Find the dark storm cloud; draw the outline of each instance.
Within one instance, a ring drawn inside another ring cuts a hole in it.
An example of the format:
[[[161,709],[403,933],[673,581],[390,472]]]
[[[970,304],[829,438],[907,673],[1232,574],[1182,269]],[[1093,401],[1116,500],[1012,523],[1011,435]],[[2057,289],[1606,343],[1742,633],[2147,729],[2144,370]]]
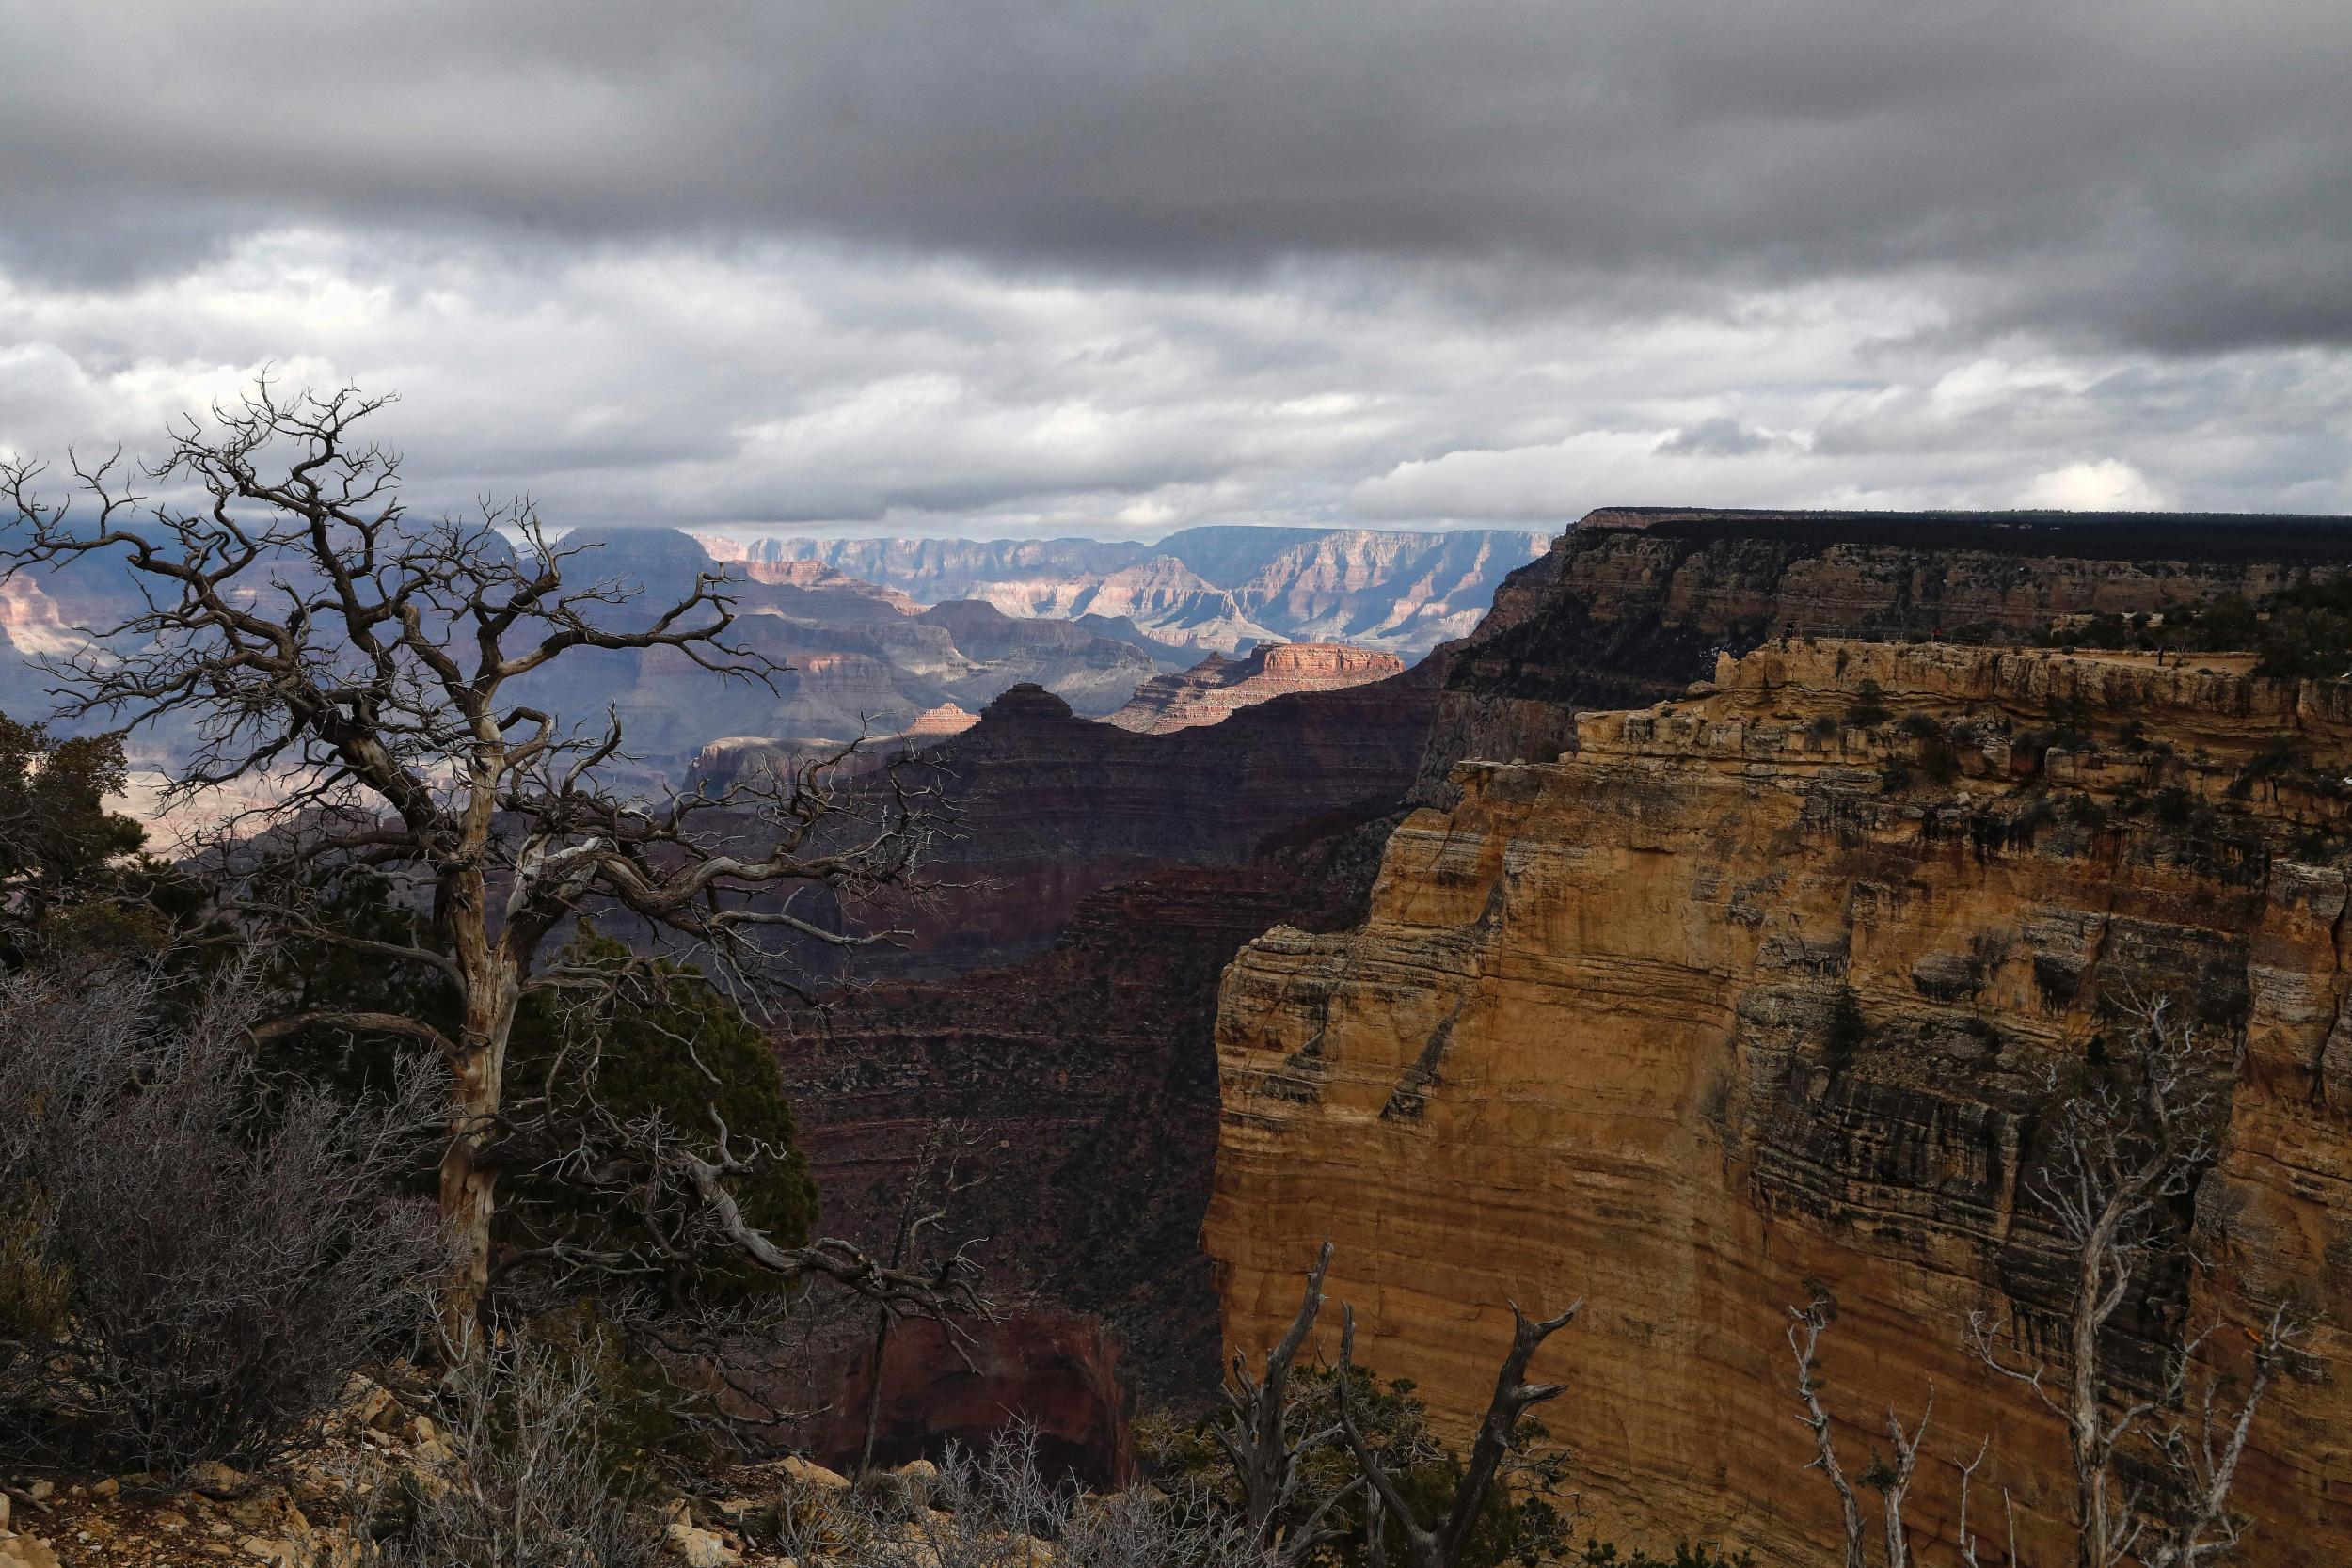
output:
[[[571,241],[810,233],[1075,272],[1250,268],[1285,255],[1343,254],[1499,264],[1572,290],[1633,277],[1752,287],[1933,271],[1969,319],[2086,330],[2181,351],[2352,337],[2352,8],[2306,0],[1899,5],[1777,0],[1711,6],[1364,0],[849,0],[775,4],[0,4],[15,89],[0,98],[0,171],[10,263],[53,277],[111,278],[198,261],[265,220],[407,230],[457,223]]]
[[[683,6],[352,0],[0,0],[0,451],[54,453],[72,441],[140,441],[271,365],[285,383],[354,381],[405,394],[388,432],[411,452],[412,502],[437,508],[529,489],[563,522],[1144,537],[1197,522],[1556,524],[1597,503],[2192,506],[2352,511],[2352,8],[2332,0],[1659,4],[1393,0],[697,0]]]

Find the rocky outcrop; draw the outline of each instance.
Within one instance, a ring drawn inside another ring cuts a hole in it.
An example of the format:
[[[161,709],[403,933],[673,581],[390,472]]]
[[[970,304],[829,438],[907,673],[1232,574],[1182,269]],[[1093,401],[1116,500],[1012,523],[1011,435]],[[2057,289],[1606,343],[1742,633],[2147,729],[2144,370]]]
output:
[[[1276,635],[1247,616],[1232,593],[1207,582],[1173,556],[1158,555],[1107,573],[1081,577],[1026,578],[987,583],[975,589],[975,595],[1016,617],[1062,616],[1082,620],[1108,618],[1147,628],[1161,642],[1186,647],[1226,648]]]
[[[2259,1533],[2250,1561],[2315,1567],[2352,1556],[2352,964],[2344,917],[2352,901],[2352,684],[2252,679],[2240,660],[1797,641],[1719,660],[1711,683],[1641,711],[1586,712],[1559,761],[1464,763],[1452,809],[1419,811],[1391,838],[1366,922],[1336,936],[1279,928],[1244,948],[1225,975],[1216,1028],[1223,1106],[1216,1191],[1206,1225],[1230,1351],[1269,1344],[1295,1307],[1299,1275],[1325,1238],[1337,1243],[1329,1292],[1358,1311],[1360,1354],[1380,1371],[1410,1377],[1456,1436],[1484,1405],[1509,1328],[1503,1304],[1588,1307],[1536,1366],[1571,1388],[1545,1418],[1575,1452],[1584,1504],[1604,1535],[1730,1540],[1789,1564],[1835,1556],[1835,1510],[1799,1439],[1783,1310],[1820,1284],[1841,1304],[1822,1360],[1849,1454],[1867,1454],[1890,1403],[1915,1413],[1933,1386],[1936,1428],[1954,1455],[1992,1440],[1977,1497],[2010,1493],[2029,1560],[2057,1560],[2070,1486],[2058,1432],[2026,1389],[1985,1375],[1960,1345],[1971,1310],[2039,1349],[2067,1299],[2049,1222],[2031,1196],[2048,1104],[2042,1072],[2098,1059],[2128,997],[2172,994],[2235,1064],[2222,1158],[2201,1179],[2190,1215],[2210,1272],[2143,1276],[2116,1331],[2120,1364],[2145,1371],[2160,1348],[2208,1323],[2224,1364],[2259,1304],[2292,1292],[2319,1306],[2309,1376],[2276,1386],[2236,1493]],[[1724,621],[1667,618],[1704,546],[1632,530],[1587,547],[1574,570],[1652,560],[1645,637],[1696,637]],[[2020,619],[2129,574],[2074,569],[2014,584]],[[1910,1498],[1923,1535],[1949,1548],[1956,1496],[1943,1465]],[[1597,657],[1567,666],[1572,694],[1633,669]],[[1810,573],[1861,570],[1851,553],[1804,556]],[[1741,613],[1788,615],[1788,594]]]
[[[959,651],[977,667],[950,689],[984,701],[1025,681],[1046,686],[1078,710],[1092,716],[1111,711],[1125,702],[1140,683],[1158,672],[1150,656],[1127,643],[1098,635],[1063,619],[1009,617],[992,605],[975,601],[951,601],[922,611],[921,622],[947,629]]]
[[[1940,513],[1809,513],[1606,508],[1591,513],[1498,589],[1492,612],[1452,657],[1415,799],[1438,805],[1451,800],[1447,773],[1461,759],[1548,760],[1573,744],[1578,710],[1647,705],[1708,673],[1719,652],[1741,653],[1783,633],[1827,637],[2032,641],[2070,613],[2154,611],[2238,594],[2253,599],[2294,581],[2342,575],[2352,563],[2352,519],[2168,514]]]
[[[930,739],[961,734],[977,722],[978,716],[948,702],[917,714],[901,734],[901,738]]]
[[[1230,585],[1242,612],[1293,638],[1362,644],[1414,656],[1470,632],[1484,619],[1505,575],[1544,549],[1545,535],[1518,531],[1458,531],[1432,534],[1355,530],[1311,532],[1226,528],[1190,530],[1163,542],[1212,580]],[[1256,536],[1271,532],[1294,533],[1281,549],[1266,551]]]
[[[874,1414],[873,1462],[882,1468],[945,1458],[951,1444],[968,1452],[985,1452],[1016,1418],[1030,1427],[1041,1474],[1057,1481],[1066,1476],[1097,1492],[1125,1487],[1135,1481],[1135,1447],[1129,1424],[1134,1395],[1120,1380],[1118,1353],[1097,1321],[1026,1311],[961,1327],[954,1342],[938,1323],[917,1319],[897,1326],[884,1345],[878,1399],[870,1343],[837,1375],[826,1376],[813,1391],[829,1403],[803,1444],[820,1465],[853,1475],[866,1449],[867,1414]]]
[[[1236,710],[1278,696],[1306,691],[1337,689],[1399,675],[1406,667],[1393,655],[1327,643],[1263,643],[1240,659],[1215,654],[1181,673],[1157,676],[1138,687],[1129,702],[1104,721],[1137,733],[1155,734],[1219,722]]]

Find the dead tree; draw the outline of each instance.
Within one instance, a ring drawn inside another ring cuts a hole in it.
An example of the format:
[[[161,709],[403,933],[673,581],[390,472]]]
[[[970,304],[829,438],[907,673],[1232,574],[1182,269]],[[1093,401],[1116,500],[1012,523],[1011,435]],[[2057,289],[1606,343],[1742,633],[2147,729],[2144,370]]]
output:
[[[610,984],[609,973],[570,973],[544,952],[548,935],[586,911],[619,911],[744,984],[795,985],[775,967],[792,953],[837,951],[878,940],[817,917],[799,895],[818,889],[848,900],[905,882],[939,827],[930,800],[894,780],[841,789],[820,761],[776,782],[644,800],[623,793],[609,777],[625,739],[617,716],[582,727],[531,696],[569,655],[664,650],[724,679],[764,683],[777,666],[729,638],[737,617],[726,577],[708,571],[677,602],[647,606],[628,583],[594,577],[583,548],[554,541],[529,501],[483,506],[478,516],[420,523],[402,510],[399,457],[359,430],[389,400],[348,390],[285,397],[264,378],[236,404],[174,427],[167,454],[150,466],[69,461],[77,497],[56,504],[38,495],[39,463],[0,462],[0,492],[13,507],[19,543],[8,573],[100,557],[118,562],[137,594],[116,625],[81,628],[87,647],[55,663],[63,717],[131,727],[162,720],[191,727],[199,739],[165,795],[171,805],[231,785],[273,797],[230,819],[215,847],[224,897],[249,932],[323,941],[441,977],[457,1001],[453,1029],[398,1012],[317,1009],[264,1024],[264,1034],[323,1025],[392,1033],[424,1045],[446,1065],[449,1106],[438,1194],[453,1253],[438,1293],[439,1331],[453,1353],[469,1354],[488,1284],[507,1047],[518,1002],[535,990]],[[718,1126],[711,1140],[676,1139],[664,1150],[675,1180],[704,1199],[710,1235],[777,1275],[822,1275],[900,1302],[940,1305],[964,1282],[902,1278],[844,1243],[782,1249],[742,1223],[724,1184],[748,1153]],[[321,923],[314,907],[256,878],[257,846],[301,869],[296,888],[363,871],[389,878],[417,906],[411,940],[359,939]]]
[[[929,1130],[903,1188],[887,1268],[902,1273],[916,1264],[927,1234],[948,1220],[955,1198],[982,1185],[984,1178],[961,1175],[961,1158],[975,1143],[970,1125],[941,1121]],[[855,1479],[863,1479],[871,1471],[884,1390],[884,1367],[889,1342],[898,1316],[885,1302],[876,1309],[863,1439]],[[967,1240],[957,1251],[958,1256],[975,1243]]]
[[[2137,1037],[2120,1070],[2062,1097],[2055,1113],[2049,1161],[2030,1188],[2054,1223],[2073,1270],[2061,1367],[2016,1354],[1982,1312],[1969,1319],[1970,1345],[1988,1368],[2028,1387],[2065,1426],[2074,1479],[2078,1568],[2106,1568],[2132,1561],[2156,1568],[2185,1568],[2228,1551],[2242,1528],[2226,1504],[2261,1400],[2302,1332],[2299,1317],[2281,1305],[2252,1336],[2253,1380],[2233,1411],[2217,1377],[2191,1387],[2207,1336],[2200,1333],[2170,1352],[2159,1386],[2135,1389],[2119,1374],[2104,1339],[2137,1281],[2166,1259],[2197,1263],[2176,1209],[2213,1161],[2227,1108],[2223,1086],[2228,1069],[2163,999],[2128,1006]]]
[[[1840,1461],[1834,1439],[1832,1418],[1821,1400],[1823,1386],[1819,1353],[1820,1339],[1836,1314],[1834,1300],[1818,1288],[1805,1308],[1789,1307],[1788,1340],[1795,1357],[1801,1411],[1797,1418],[1813,1435],[1816,1456],[1805,1467],[1820,1469],[1840,1502],[1846,1568],[1865,1568],[1867,1529],[1858,1496]],[[1916,1466],[1920,1445],[1932,1420],[1933,1387],[1915,1425],[1907,1430],[1899,1414],[1890,1405],[1885,1420],[1895,1460],[1876,1462],[1861,1480],[1881,1494],[1886,1568],[1907,1568],[1912,1559],[1903,1510]],[[1963,1533],[1965,1537],[1965,1487],[1975,1469],[1972,1465],[1963,1478]]]
[[[1233,1355],[1222,1391],[1227,1409],[1210,1431],[1232,1467],[1241,1494],[1243,1522],[1249,1538],[1279,1565],[1300,1564],[1336,1536],[1332,1518],[1365,1484],[1359,1477],[1310,1501],[1302,1497],[1307,1479],[1305,1461],[1341,1437],[1337,1424],[1308,1431],[1318,1411],[1311,1394],[1294,1392],[1292,1382],[1297,1357],[1311,1332],[1325,1300],[1323,1286],[1334,1248],[1327,1240],[1308,1273],[1301,1306],[1281,1339],[1265,1353],[1263,1373],[1253,1375],[1244,1355]]]
[[[1371,1445],[1354,1410],[1349,1383],[1353,1369],[1354,1321],[1352,1307],[1343,1307],[1342,1348],[1337,1385],[1341,1431],[1370,1491],[1368,1542],[1373,1568],[1387,1568],[1386,1520],[1393,1516],[1404,1537],[1406,1568],[1459,1568],[1494,1484],[1518,1445],[1519,1423],[1530,1409],[1565,1392],[1565,1384],[1532,1385],[1524,1381],[1532,1357],[1549,1337],[1568,1324],[1581,1310],[1581,1300],[1555,1317],[1534,1322],[1513,1302],[1514,1335],[1449,1507],[1435,1524],[1424,1522],[1381,1453]]]

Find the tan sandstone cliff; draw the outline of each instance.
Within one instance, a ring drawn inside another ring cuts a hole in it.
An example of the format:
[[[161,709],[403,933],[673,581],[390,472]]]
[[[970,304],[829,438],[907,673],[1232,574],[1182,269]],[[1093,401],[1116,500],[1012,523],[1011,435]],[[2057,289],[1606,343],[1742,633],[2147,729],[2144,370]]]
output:
[[[1295,1306],[1299,1272],[1327,1235],[1337,1243],[1331,1294],[1355,1305],[1370,1365],[1414,1380],[1456,1435],[1483,1404],[1509,1330],[1504,1304],[1589,1307],[1536,1365],[1571,1386],[1545,1419],[1572,1449],[1593,1527],[1629,1540],[1727,1539],[1777,1564],[1834,1560],[1835,1513],[1795,1424],[1784,1310],[1820,1281],[1844,1308],[1822,1354],[1851,1468],[1863,1468],[1890,1401],[1914,1413],[1933,1384],[1936,1433],[1911,1507],[1925,1537],[1948,1543],[1955,1491],[1949,1465],[1992,1439],[1978,1497],[2013,1495],[2027,1563],[2057,1564],[2069,1484],[2055,1424],[2020,1387],[1990,1380],[1961,1348],[1965,1314],[1983,1309],[2035,1344],[2065,1304],[2047,1229],[2020,1188],[2036,1156],[2041,1068],[2095,1051],[2122,996],[2169,990],[2239,1053],[2225,1155],[2195,1196],[2198,1240],[2230,1287],[2182,1273],[2145,1281],[2118,1333],[2118,1355],[2143,1367],[2191,1325],[2245,1321],[2250,1298],[2295,1291],[2324,1303],[2312,1378],[2281,1387],[2265,1415],[2238,1495],[2257,1528],[2244,1561],[2305,1565],[2352,1561],[2352,1002],[2343,919],[2352,889],[2352,685],[2253,679],[2228,657],[2161,667],[2148,658],[1801,641],[1720,660],[1716,680],[1650,710],[1581,714],[1573,753],[1554,763],[1463,764],[1458,806],[1420,811],[1392,837],[1366,925],[1330,937],[1279,927],[1244,949],[1224,976],[1217,1032],[1223,1108],[1216,1184],[1206,1225],[1231,1352],[1269,1344]]]

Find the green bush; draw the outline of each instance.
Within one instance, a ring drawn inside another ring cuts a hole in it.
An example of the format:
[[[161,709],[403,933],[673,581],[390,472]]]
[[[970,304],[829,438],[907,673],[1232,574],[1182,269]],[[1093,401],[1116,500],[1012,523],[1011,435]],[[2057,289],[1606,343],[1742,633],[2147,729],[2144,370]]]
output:
[[[632,967],[625,945],[583,928],[562,955],[565,969],[613,974],[613,988],[591,1006],[564,1007],[546,992],[533,994],[518,1013],[509,1052],[508,1079],[518,1100],[544,1095],[555,1128],[594,1117],[629,1126],[653,1120],[698,1144],[711,1141],[713,1111],[723,1119],[735,1149],[767,1151],[753,1172],[730,1178],[730,1188],[745,1220],[783,1248],[805,1243],[818,1216],[815,1184],[797,1143],[797,1121],[773,1052],[762,1032],[694,969],[660,962]],[[586,1226],[623,1246],[652,1241],[631,1210],[585,1194],[559,1177],[525,1168],[505,1185],[507,1223],[516,1231]],[[664,1286],[674,1299],[721,1305],[768,1288],[774,1276],[730,1251],[673,1259]]]
[[[1754,1555],[1743,1549],[1735,1552],[1678,1542],[1670,1557],[1659,1557],[1643,1548],[1635,1548],[1628,1555],[1622,1555],[1616,1544],[1589,1539],[1581,1559],[1583,1568],[1755,1568]]]
[[[1885,704],[1882,688],[1873,678],[1865,677],[1858,684],[1845,714],[1845,722],[1857,727],[1868,727],[1885,722],[1893,717],[1893,711]]]

